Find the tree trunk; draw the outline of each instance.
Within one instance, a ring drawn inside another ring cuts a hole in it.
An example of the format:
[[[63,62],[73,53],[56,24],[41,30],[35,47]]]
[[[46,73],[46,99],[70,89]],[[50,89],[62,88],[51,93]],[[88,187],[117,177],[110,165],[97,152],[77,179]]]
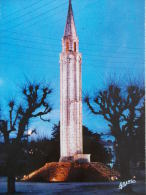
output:
[[[13,176],[8,176],[7,186],[8,184],[7,188],[8,186],[8,193],[15,193],[15,177]]]

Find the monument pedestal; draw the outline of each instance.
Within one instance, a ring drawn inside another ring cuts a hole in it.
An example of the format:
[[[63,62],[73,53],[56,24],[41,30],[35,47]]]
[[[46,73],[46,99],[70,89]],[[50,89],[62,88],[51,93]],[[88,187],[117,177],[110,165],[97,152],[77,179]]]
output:
[[[113,181],[113,177],[116,181],[120,176],[120,174],[116,171],[110,168],[104,164],[99,162],[84,163],[72,162],[53,162],[51,163],[47,163],[41,168],[31,173],[23,178],[22,181],[42,182],[95,182],[99,181],[100,182],[109,181]]]
[[[75,154],[74,156],[62,157],[60,158],[59,162],[71,162],[86,163],[90,163],[90,154]]]

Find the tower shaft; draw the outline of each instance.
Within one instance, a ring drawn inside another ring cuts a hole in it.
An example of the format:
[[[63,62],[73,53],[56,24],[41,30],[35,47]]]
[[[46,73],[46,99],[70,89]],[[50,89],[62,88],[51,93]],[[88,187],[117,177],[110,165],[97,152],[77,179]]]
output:
[[[60,55],[60,151],[61,155],[60,157],[60,161],[71,161],[77,158],[83,158],[83,146],[82,123],[82,95],[81,72],[81,55],[79,52],[79,41],[76,32],[72,8],[71,1],[69,1],[69,6],[67,20],[63,38],[62,41],[62,51]]]

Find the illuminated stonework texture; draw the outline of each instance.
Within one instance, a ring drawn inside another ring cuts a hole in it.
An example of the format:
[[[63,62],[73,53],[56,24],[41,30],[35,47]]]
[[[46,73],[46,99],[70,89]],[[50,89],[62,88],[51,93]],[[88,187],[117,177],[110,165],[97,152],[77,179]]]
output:
[[[60,150],[61,156],[59,161],[70,161],[80,159],[86,159],[86,161],[90,161],[90,155],[83,155],[83,146],[82,123],[82,95],[81,72],[81,64],[82,60],[81,55],[79,52],[79,41],[76,32],[71,1],[69,1],[69,6],[67,20],[63,38],[62,41],[62,52],[60,55]]]

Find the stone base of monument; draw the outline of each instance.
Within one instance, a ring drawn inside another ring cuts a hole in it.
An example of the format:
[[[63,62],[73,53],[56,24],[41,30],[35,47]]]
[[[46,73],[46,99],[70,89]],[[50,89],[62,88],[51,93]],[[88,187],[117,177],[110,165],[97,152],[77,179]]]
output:
[[[60,160],[58,161],[63,162],[70,162],[85,163],[90,163],[90,154],[75,154],[74,156],[64,157],[60,157]]]
[[[84,182],[109,181],[118,179],[120,176],[120,174],[116,171],[112,169],[111,169],[102,163],[97,162],[87,163],[81,163],[73,162],[75,163],[69,162],[54,162],[50,163],[47,163],[41,168],[24,177],[22,180],[23,181],[42,182]]]

